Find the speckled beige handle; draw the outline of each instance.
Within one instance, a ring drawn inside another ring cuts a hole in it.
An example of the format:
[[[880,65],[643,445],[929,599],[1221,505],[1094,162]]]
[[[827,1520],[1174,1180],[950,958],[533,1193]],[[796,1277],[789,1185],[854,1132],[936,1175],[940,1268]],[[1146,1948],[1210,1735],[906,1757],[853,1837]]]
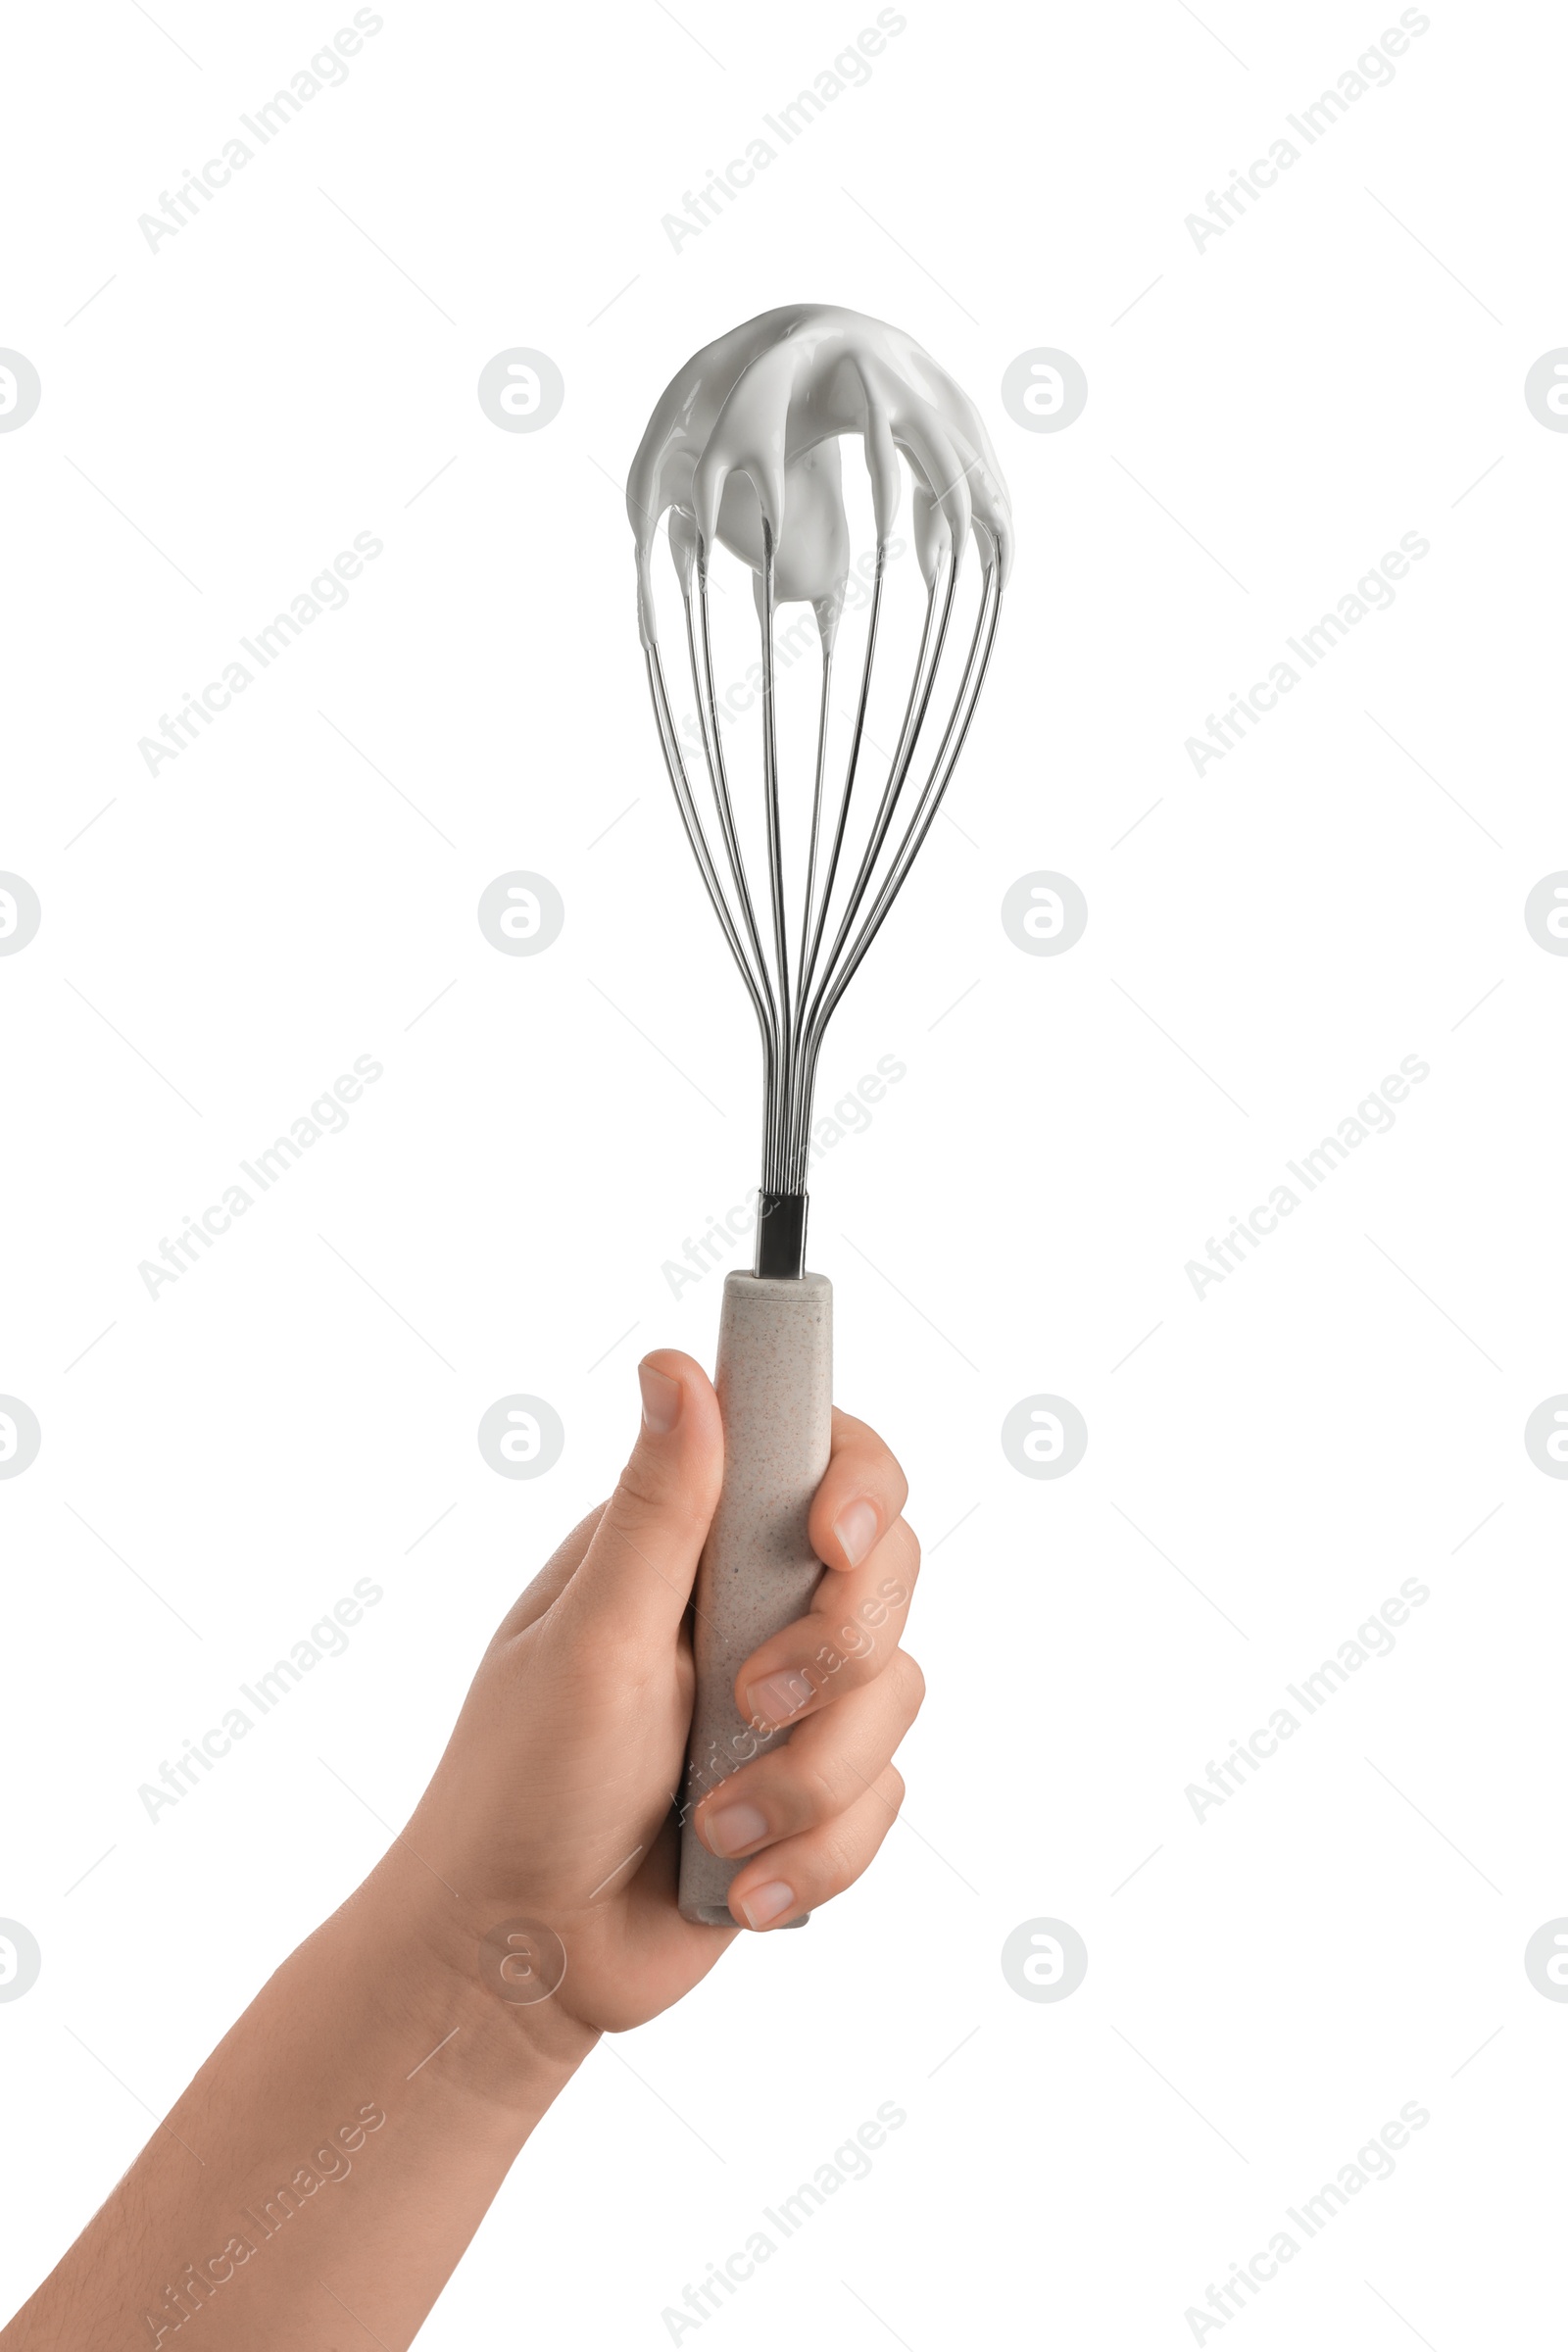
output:
[[[788,1739],[790,1732],[755,1733],[736,1709],[733,1685],[739,1668],[760,1643],[806,1612],[823,1569],[807,1537],[809,1505],[828,1463],[831,1443],[832,1290],[827,1278],[808,1273],[793,1281],[731,1272],[725,1280],[714,1379],[726,1432],[722,1491],[697,1575],[694,1625],[697,1688],[685,1784],[679,1907],[688,1920],[731,1927],[727,1888],[741,1864],[716,1859],[697,1838],[688,1816],[702,1796],[752,1757]]]

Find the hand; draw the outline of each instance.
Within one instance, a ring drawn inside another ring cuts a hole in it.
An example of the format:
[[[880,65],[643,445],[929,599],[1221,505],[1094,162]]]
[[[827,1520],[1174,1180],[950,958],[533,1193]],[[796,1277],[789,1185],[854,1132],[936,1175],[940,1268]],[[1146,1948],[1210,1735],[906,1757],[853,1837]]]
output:
[[[571,1534],[509,1614],[484,1656],[442,1760],[410,1824],[367,1881],[270,1979],[1,2342],[85,2352],[122,2341],[139,2298],[151,2341],[163,2345],[216,2297],[222,2344],[317,2352],[345,2342],[343,2313],[391,2351],[412,2341],[521,2146],[602,2032],[642,2024],[693,1987],[734,1939],[734,1932],[686,1922],[675,1907],[679,1837],[671,1807],[682,1777],[695,1676],[684,1617],[722,1472],[722,1433],[715,1392],[690,1357],[662,1351],[643,1363],[644,1425],[614,1496]],[[917,1545],[901,1516],[906,1484],[888,1451],[864,1425],[835,1414],[831,1460],[810,1511],[811,1542],[828,1568],[810,1613],[754,1652],[737,1681],[741,1714],[799,1727],[705,1797],[698,1824],[713,1849],[747,1856],[731,1894],[736,1921],[778,1927],[853,1884],[882,1842],[904,1792],[890,1758],[920,1704],[921,1676],[898,1644],[917,1570]],[[549,1998],[514,2006],[480,1974],[481,1939],[519,1919],[547,1925],[565,1947],[566,1971]]]
[[[505,1619],[486,1652],[440,1765],[407,1831],[406,1844],[458,1894],[462,1918],[448,1918],[450,1956],[472,1974],[478,1937],[509,1918],[546,1923],[565,1946],[567,1972],[552,1999],[512,2013],[555,2035],[569,2022],[584,2035],[641,2025],[686,1993],[716,1963],[734,1934],[682,1920],[676,1907],[679,1832],[671,1807],[681,1787],[695,1675],[685,1612],[721,1480],[723,1442],[717,1396],[690,1356],[659,1350],[638,1368],[645,1402],[641,1432],[614,1495],[570,1534]],[[907,1486],[894,1457],[866,1425],[834,1411],[831,1459],[809,1513],[810,1540],[827,1569],[808,1614],[757,1649],[737,1676],[735,1698],[743,1718],[801,1727],[706,1795],[696,1814],[699,1834],[716,1854],[748,1857],[729,1897],[737,1926],[780,1927],[844,1890],[865,1871],[897,1814],[905,1786],[891,1759],[922,1701],[924,1678],[899,1644],[918,1570],[918,1543],[901,1515]]]

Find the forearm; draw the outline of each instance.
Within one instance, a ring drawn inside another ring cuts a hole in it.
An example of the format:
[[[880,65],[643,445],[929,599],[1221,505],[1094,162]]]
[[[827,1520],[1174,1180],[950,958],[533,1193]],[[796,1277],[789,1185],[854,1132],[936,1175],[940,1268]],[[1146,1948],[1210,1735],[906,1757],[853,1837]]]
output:
[[[115,2346],[175,2346],[175,2325],[201,2311],[207,2352],[313,2351],[344,2343],[347,2314],[395,2352],[416,2334],[529,2132],[596,2038],[544,2004],[520,2011],[498,1999],[479,1980],[477,1927],[401,1845],[361,1889],[288,1959],[207,2061],[139,2158],[43,2286],[0,2337],[4,2352],[112,2352]]]

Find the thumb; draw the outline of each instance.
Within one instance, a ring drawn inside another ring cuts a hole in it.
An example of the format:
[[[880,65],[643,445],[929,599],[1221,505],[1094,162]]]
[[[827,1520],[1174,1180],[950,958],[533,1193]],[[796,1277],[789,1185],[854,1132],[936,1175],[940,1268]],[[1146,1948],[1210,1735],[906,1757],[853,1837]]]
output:
[[[642,1421],[631,1455],[565,1595],[571,1617],[587,1612],[599,1635],[620,1635],[633,1643],[671,1639],[689,1601],[698,1561],[718,1497],[723,1462],[723,1432],[716,1396],[707,1375],[692,1358],[675,1350],[657,1350],[637,1367],[642,1396]]]

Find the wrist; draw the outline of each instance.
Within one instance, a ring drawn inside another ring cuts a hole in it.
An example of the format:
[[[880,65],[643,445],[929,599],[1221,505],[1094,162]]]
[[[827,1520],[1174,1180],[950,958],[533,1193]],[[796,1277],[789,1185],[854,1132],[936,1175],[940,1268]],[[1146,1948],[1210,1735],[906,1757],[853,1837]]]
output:
[[[496,2118],[515,2120],[525,2136],[599,2040],[598,2032],[581,2024],[555,1999],[549,1957],[521,1934],[511,1949],[496,1930],[519,1924],[479,1917],[464,1894],[449,1887],[400,1840],[365,1882],[348,1908],[360,1914],[357,1929],[373,1957],[368,1981],[384,1986],[389,1957],[414,2015],[430,2038],[418,2061],[438,2068],[447,2083]]]

